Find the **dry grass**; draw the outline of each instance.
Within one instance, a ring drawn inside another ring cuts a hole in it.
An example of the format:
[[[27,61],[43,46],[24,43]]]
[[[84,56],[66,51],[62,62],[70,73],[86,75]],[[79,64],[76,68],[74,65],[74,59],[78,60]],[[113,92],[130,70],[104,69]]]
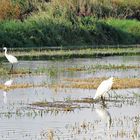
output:
[[[20,8],[19,4],[15,3],[17,4],[14,4],[10,1],[12,0],[0,0],[0,20],[7,19],[17,19],[19,17],[20,13]]]
[[[35,84],[37,85],[31,84],[15,84],[10,87],[5,87],[4,84],[0,84],[0,89],[7,90],[19,88],[23,88],[40,87],[47,87],[56,89],[61,88],[73,88],[90,89],[97,89],[97,88],[102,81],[108,78],[103,77],[101,78],[96,78],[80,79],[63,79],[65,80],[61,82],[63,83],[56,84],[52,84],[50,85],[46,83],[40,84]],[[140,78],[115,78],[113,86],[112,90],[113,89],[118,89],[135,88],[140,88]]]
[[[51,6],[53,13],[57,13],[57,11],[58,9],[64,13],[70,14],[72,15],[73,13],[77,15],[78,16],[91,16],[91,15],[95,17],[119,17],[124,18],[131,15],[131,16],[136,14],[137,13],[140,6],[140,1],[136,0],[70,0],[52,0],[51,2]]]
[[[71,83],[65,86],[66,87],[76,88],[89,89],[96,89],[103,80],[108,79],[106,78],[89,78],[87,79],[66,79],[64,80],[68,82]],[[118,89],[133,88],[140,88],[140,78],[115,78],[113,86],[113,89]]]
[[[24,83],[26,84],[16,84],[12,85],[9,87],[4,86],[4,84],[0,84],[0,89],[4,90],[8,90],[20,88],[27,88],[34,87],[34,85],[32,84],[28,84]],[[40,85],[35,85],[38,86]]]

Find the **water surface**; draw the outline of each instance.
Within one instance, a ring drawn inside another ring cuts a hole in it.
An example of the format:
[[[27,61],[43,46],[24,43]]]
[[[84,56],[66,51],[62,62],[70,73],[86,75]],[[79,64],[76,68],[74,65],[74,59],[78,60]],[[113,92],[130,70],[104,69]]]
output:
[[[67,100],[72,99],[93,98],[95,94],[96,90],[82,89],[60,89],[56,90],[52,88],[47,88],[31,87],[33,88],[17,89],[6,91],[0,90],[0,139],[5,140],[13,140],[17,139],[26,140],[44,140],[49,139],[53,135],[53,140],[87,140],[91,139],[96,140],[105,140],[103,139],[112,140],[136,140],[140,139],[140,88],[130,89],[113,90],[110,92],[110,96],[105,97],[108,99],[105,103],[99,102],[95,104],[83,103],[79,104],[80,106],[84,106],[84,108],[78,108],[68,112],[64,111],[56,112],[58,111],[48,111],[41,109],[33,109],[30,105],[31,103],[39,101],[44,101],[46,100],[51,102],[56,101],[61,101],[63,102]],[[99,70],[99,69],[94,72],[85,72],[81,71],[77,72],[71,72],[59,71],[54,75],[49,75],[48,73],[41,75],[28,75],[20,77],[14,76],[1,76],[0,79],[1,84],[8,80],[12,77],[13,81],[13,84],[20,83],[31,83],[37,84],[46,82],[53,83],[60,83],[65,78],[109,77],[112,76],[121,78],[122,77],[139,77],[140,73],[140,69],[112,70]],[[140,56],[115,56],[111,57],[95,58],[84,59],[86,58],[78,59],[71,59],[55,61],[20,61],[16,68],[22,67],[27,68],[34,70],[38,67],[45,67],[64,68],[68,68],[74,66],[89,66],[98,64],[131,65],[140,65]]]

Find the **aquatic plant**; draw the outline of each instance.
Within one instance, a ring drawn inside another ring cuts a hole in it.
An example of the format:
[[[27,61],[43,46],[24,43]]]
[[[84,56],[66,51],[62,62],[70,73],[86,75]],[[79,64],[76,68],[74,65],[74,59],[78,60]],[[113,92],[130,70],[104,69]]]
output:
[[[128,69],[126,70],[131,69],[139,69],[140,67],[140,66],[130,65],[122,65],[124,64],[120,65],[116,65],[108,64],[110,65],[105,65],[95,64],[97,65],[86,66],[76,67],[78,66],[75,67],[71,67],[63,69],[66,71],[95,71],[99,69],[121,69],[125,70]]]
[[[35,102],[29,105],[33,106],[47,108],[45,107],[50,108],[52,109],[50,110],[64,111],[72,111],[77,108],[80,108],[80,106],[75,104],[61,101],[57,101],[51,102],[44,101],[40,102]]]

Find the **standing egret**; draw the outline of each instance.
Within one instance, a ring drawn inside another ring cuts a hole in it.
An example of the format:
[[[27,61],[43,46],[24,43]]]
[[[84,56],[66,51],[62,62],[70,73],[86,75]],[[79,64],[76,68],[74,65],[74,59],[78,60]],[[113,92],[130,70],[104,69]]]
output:
[[[102,100],[104,96],[105,98],[105,94],[112,88],[113,82],[113,77],[112,77],[108,79],[101,82],[101,83],[97,89],[94,99],[96,99],[100,97],[101,97]]]
[[[2,49],[5,50],[5,56],[12,65],[11,70],[10,68],[10,72],[13,68],[13,64],[15,63],[18,63],[18,61],[16,57],[12,55],[8,54],[7,53],[7,48],[5,47]]]

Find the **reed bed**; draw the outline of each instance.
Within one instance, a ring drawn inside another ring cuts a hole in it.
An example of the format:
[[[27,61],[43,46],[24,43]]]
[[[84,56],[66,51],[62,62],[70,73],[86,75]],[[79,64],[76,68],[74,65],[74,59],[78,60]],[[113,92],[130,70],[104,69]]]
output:
[[[80,79],[65,79],[65,81],[69,82],[68,86],[67,84],[66,87],[73,88],[89,89],[96,89],[103,80],[108,79],[106,78],[102,77],[104,78],[96,78]],[[138,78],[115,78],[113,86],[113,89],[119,89],[134,88],[140,88],[140,79]]]
[[[97,88],[102,81],[108,78],[103,77],[101,78],[96,78],[80,79],[64,79],[64,80],[60,82],[62,83],[54,84],[49,84],[45,83],[39,84],[26,84],[28,83],[20,84],[16,84],[12,85],[9,87],[4,86],[4,84],[0,84],[0,89],[7,90],[15,89],[20,88],[24,88],[39,87],[54,88],[54,89],[59,88],[73,88],[90,89],[97,89]],[[135,88],[140,88],[140,78],[115,78],[113,86],[112,90],[113,89],[118,89]]]

